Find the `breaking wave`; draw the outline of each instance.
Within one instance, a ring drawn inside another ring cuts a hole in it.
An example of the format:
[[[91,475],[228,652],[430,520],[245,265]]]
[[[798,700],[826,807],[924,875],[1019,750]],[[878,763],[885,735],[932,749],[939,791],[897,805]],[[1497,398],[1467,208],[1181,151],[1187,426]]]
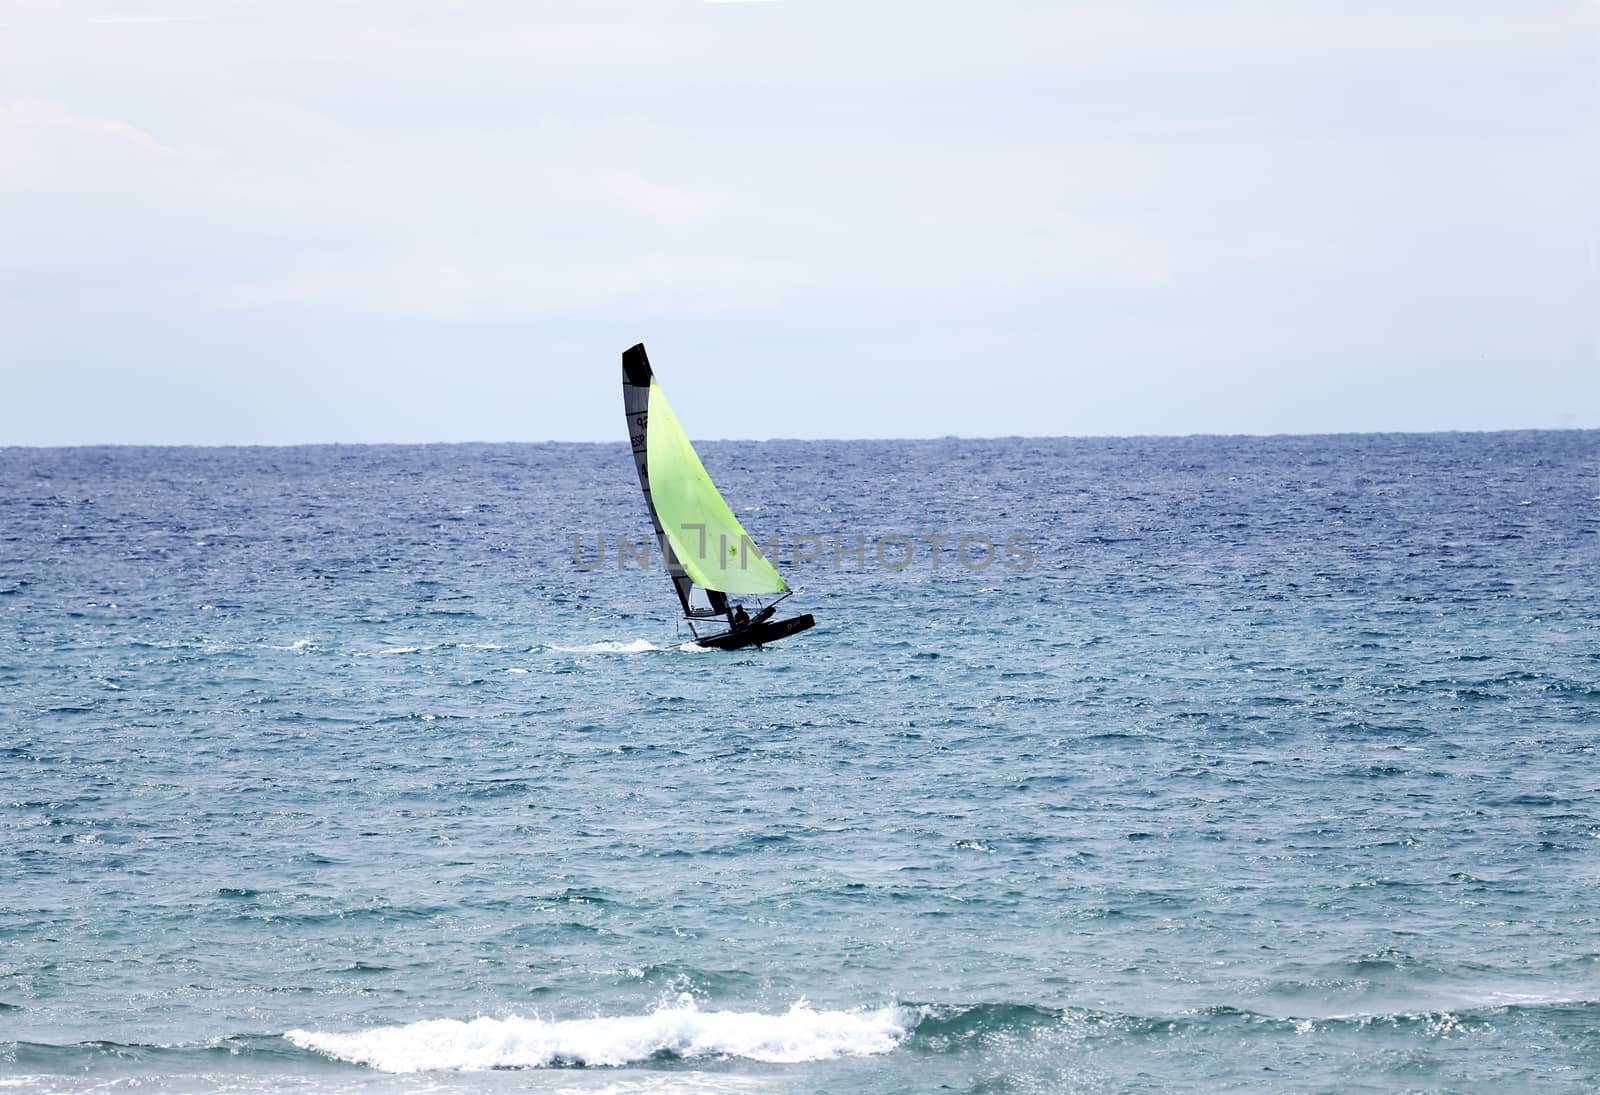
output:
[[[915,1021],[915,1015],[895,1006],[869,1011],[815,1011],[801,1002],[783,1014],[698,1010],[691,1000],[684,999],[645,1015],[552,1021],[529,1018],[438,1019],[348,1033],[291,1030],[283,1036],[295,1045],[334,1058],[393,1072],[582,1066],[617,1066],[650,1060],[732,1057],[775,1063],[794,1063],[837,1057],[885,1054],[901,1043]]]
[[[1591,1031],[1600,1017],[1600,1002],[1583,993],[1542,995],[1493,992],[1448,1008],[1439,1001],[1417,1008],[1316,1016],[1264,1012],[1224,1005],[1153,1014],[1001,1003],[961,1005],[904,1002],[876,1009],[815,1010],[802,1003],[780,1014],[698,1010],[687,996],[647,1014],[555,1021],[528,1018],[435,1020],[342,1033],[296,1030],[280,1035],[240,1034],[199,1043],[149,1046],[97,1041],[60,1045],[0,1040],[0,1089],[40,1092],[62,1090],[52,1076],[125,1075],[129,1069],[153,1076],[219,1075],[237,1070],[242,1059],[268,1067],[280,1080],[305,1061],[356,1066],[392,1073],[657,1065],[728,1058],[780,1064],[891,1054],[1007,1060],[1020,1051],[1051,1060],[1120,1053],[1140,1043],[1228,1046],[1231,1051],[1254,1045],[1298,1045],[1311,1038],[1330,1051],[1361,1052],[1474,1036],[1545,1037],[1553,1029]],[[330,1076],[318,1070],[318,1089],[334,1090]],[[695,1090],[706,1090],[706,1073],[696,1072]],[[274,1092],[288,1085],[272,1082],[260,1089]]]

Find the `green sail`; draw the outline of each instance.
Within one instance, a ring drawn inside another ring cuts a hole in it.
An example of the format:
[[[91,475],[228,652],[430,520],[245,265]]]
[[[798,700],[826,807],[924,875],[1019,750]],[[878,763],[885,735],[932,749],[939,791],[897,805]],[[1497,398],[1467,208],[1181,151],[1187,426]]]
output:
[[[650,380],[646,450],[650,498],[660,524],[680,565],[694,583],[705,589],[731,594],[779,593],[787,588],[782,578],[760,552],[714,486],[657,382]]]

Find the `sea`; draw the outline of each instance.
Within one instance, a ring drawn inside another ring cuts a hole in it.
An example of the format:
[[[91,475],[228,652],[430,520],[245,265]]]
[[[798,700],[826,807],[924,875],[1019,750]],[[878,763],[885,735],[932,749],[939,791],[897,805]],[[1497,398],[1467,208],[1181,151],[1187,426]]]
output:
[[[697,652],[657,556],[626,444],[0,449],[0,1092],[422,1093],[1594,1092],[1600,1077],[1600,430],[1472,434],[718,443],[700,446],[710,474],[796,591],[778,610],[813,613],[814,629],[759,650]]]

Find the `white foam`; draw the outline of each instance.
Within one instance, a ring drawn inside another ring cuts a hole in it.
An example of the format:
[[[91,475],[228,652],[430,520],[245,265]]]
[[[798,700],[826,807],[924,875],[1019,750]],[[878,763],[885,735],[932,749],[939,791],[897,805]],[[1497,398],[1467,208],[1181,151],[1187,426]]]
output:
[[[782,1014],[700,1010],[685,996],[675,1004],[644,1015],[557,1021],[523,1018],[426,1021],[343,1034],[294,1030],[283,1036],[293,1044],[336,1058],[391,1072],[545,1067],[551,1065],[619,1066],[668,1053],[681,1058],[736,1057],[778,1064],[888,1053],[903,1040],[913,1017],[896,1007],[867,1011],[814,1011],[802,1002]]]
[[[658,646],[644,639],[636,639],[627,641],[601,641],[581,646],[569,646],[553,645],[548,648],[553,651],[565,653],[614,653],[635,654],[670,649]]]

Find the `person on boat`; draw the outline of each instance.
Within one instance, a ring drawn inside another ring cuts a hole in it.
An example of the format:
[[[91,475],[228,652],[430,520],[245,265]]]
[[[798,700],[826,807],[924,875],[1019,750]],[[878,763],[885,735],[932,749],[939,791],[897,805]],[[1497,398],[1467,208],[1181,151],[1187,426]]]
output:
[[[734,607],[730,617],[730,623],[733,630],[739,630],[749,625],[749,617],[741,603]]]

